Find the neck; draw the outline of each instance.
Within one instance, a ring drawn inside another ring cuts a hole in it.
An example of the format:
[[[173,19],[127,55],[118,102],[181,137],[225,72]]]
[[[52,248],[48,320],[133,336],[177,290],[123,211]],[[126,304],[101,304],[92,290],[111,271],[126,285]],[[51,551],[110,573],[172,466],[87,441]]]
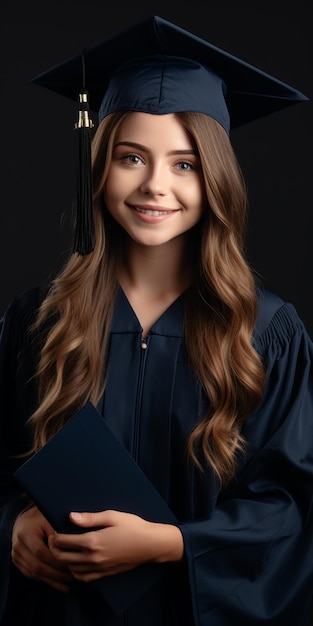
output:
[[[125,248],[123,261],[119,275],[120,284],[126,293],[135,290],[140,290],[148,295],[156,297],[161,294],[170,293],[175,297],[184,291],[190,285],[192,278],[192,269],[188,252],[189,246],[187,237],[177,237],[176,239],[160,246],[143,246],[132,241],[128,240]]]

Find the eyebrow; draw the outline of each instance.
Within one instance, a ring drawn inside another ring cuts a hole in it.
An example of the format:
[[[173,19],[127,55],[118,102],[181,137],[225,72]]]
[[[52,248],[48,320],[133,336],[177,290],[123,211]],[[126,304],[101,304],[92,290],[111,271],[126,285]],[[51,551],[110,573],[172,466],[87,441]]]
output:
[[[147,147],[141,144],[134,142],[127,141],[123,141],[115,144],[114,147],[115,148],[119,146],[123,146],[135,148],[143,151],[148,153],[152,152]],[[170,156],[175,155],[187,155],[185,154],[199,156],[198,150],[194,149],[179,149],[177,150],[172,150],[168,152],[169,157]]]

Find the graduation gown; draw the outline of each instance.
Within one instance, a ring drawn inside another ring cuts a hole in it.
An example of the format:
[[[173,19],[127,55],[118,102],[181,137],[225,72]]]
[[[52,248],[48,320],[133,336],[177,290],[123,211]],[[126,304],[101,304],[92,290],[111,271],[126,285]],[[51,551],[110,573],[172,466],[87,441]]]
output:
[[[57,624],[68,626],[184,626],[223,626],[265,624],[273,626],[307,626],[313,590],[313,426],[312,343],[294,308],[269,291],[259,292],[259,312],[253,340],[266,365],[267,379],[262,402],[244,424],[243,433],[248,443],[246,456],[239,462],[235,478],[221,493],[210,470],[201,473],[186,460],[186,442],[190,431],[206,410],[207,400],[189,368],[183,337],[183,317],[184,295],[177,299],[151,328],[147,348],[143,350],[141,327],[124,293],[120,290],[116,301],[108,344],[109,364],[106,390],[98,407],[118,438],[128,450],[169,505],[179,521],[185,544],[185,558],[181,564],[165,564],[163,577],[123,614],[115,615],[88,584],[78,583],[69,594],[61,594],[42,583],[24,578],[11,562],[10,553],[11,530],[16,516],[26,505],[11,474],[22,461],[14,456],[27,448],[30,437],[25,423],[36,404],[36,390],[32,376],[38,357],[38,341],[25,331],[33,320],[42,296],[39,289],[32,289],[14,300],[3,317],[0,350],[0,620],[1,626],[19,623],[31,626]]]

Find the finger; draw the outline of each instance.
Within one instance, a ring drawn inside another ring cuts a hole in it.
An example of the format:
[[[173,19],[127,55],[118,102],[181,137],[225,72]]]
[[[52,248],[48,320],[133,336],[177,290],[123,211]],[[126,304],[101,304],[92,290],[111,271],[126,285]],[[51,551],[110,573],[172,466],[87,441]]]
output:
[[[44,565],[39,561],[32,559],[26,561],[23,559],[17,558],[14,562],[15,565],[25,577],[30,578],[44,582],[57,589],[65,592],[69,590],[68,584],[74,579],[69,569],[61,572],[51,567]]]
[[[29,564],[34,564],[34,568],[37,567],[37,564],[47,568],[51,572],[55,571],[59,572],[66,571],[65,565],[56,559],[46,543],[36,541],[28,545],[23,541],[17,546],[12,546],[12,559],[14,563],[17,559],[22,560]],[[49,538],[47,538],[47,543],[49,543]]]
[[[20,529],[16,529],[12,537],[12,543],[11,554],[14,563],[16,559],[23,560],[26,562],[39,561],[48,565],[59,568],[60,566],[54,559],[48,547],[48,536],[44,536],[35,528],[33,532],[29,532],[29,529],[26,525],[26,530],[22,526]]]
[[[75,557],[76,554],[80,554],[84,550],[88,550],[92,544],[92,540],[91,536],[95,534],[92,530],[90,532],[75,534],[55,534],[54,536],[50,536],[48,542],[48,546],[54,558],[62,562],[66,561],[71,556]]]
[[[105,511],[92,512],[82,511],[72,511],[69,515],[72,522],[78,526],[86,528],[93,528],[97,529],[104,528],[108,526],[115,526],[121,519],[129,516],[129,513],[108,509]]]
[[[106,511],[94,512],[71,512],[69,515],[72,522],[81,527],[94,528],[102,528],[108,526],[114,525],[119,516],[123,514],[117,511],[107,510]]]

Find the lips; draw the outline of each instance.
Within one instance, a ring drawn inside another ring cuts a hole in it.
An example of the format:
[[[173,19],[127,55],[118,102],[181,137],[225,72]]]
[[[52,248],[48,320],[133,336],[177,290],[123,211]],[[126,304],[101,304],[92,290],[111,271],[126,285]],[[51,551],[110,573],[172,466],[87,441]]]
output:
[[[132,208],[137,212],[141,214],[153,217],[157,217],[161,216],[168,215],[175,212],[180,209],[172,209],[165,207],[146,205],[133,205]]]
[[[134,207],[137,212],[150,216],[156,216],[167,215],[175,211],[173,210],[169,210],[143,209],[136,207]]]

